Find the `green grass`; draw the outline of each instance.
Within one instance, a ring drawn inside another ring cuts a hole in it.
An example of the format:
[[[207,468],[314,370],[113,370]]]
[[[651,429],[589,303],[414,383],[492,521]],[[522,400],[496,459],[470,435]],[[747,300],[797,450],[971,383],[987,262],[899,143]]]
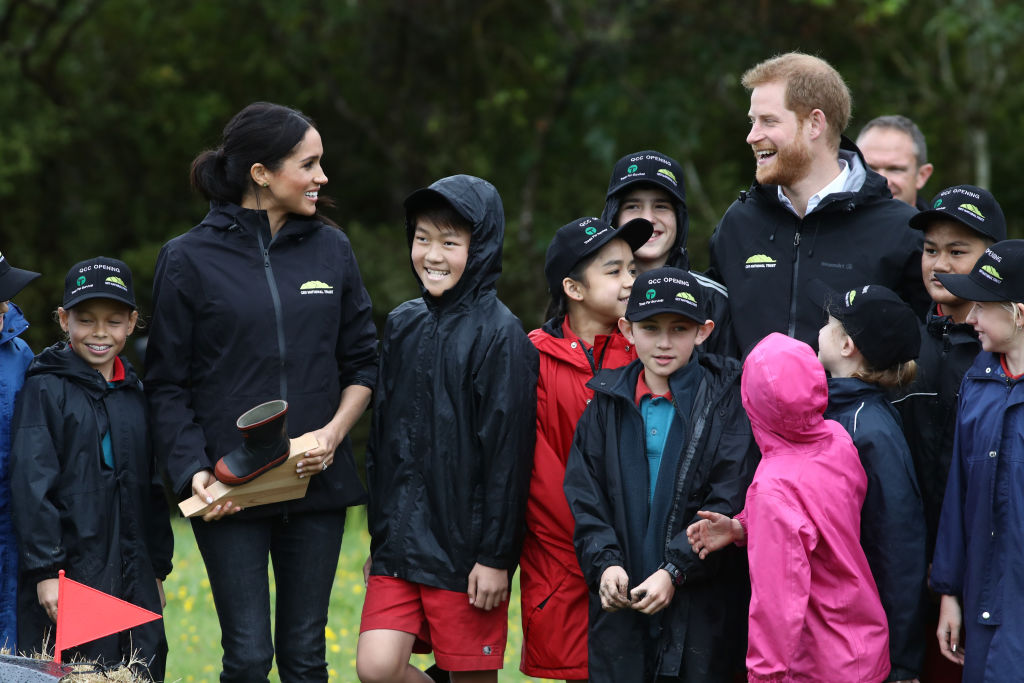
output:
[[[168,602],[165,612],[165,627],[170,648],[167,671],[167,682],[196,683],[216,683],[220,672],[220,632],[206,573],[188,522],[180,519],[173,521],[175,540],[174,568],[165,585]],[[355,673],[355,656],[364,591],[362,568],[369,547],[364,508],[350,510],[330,605],[328,627],[326,631],[330,680],[344,683],[357,681]],[[538,680],[524,676],[518,671],[522,633],[521,629],[518,572],[514,580],[509,613],[509,635],[505,653],[505,667],[499,674],[499,681],[506,683]],[[421,668],[427,668],[432,662],[431,656],[415,655],[412,661]],[[271,681],[278,681],[276,669],[271,672]]]

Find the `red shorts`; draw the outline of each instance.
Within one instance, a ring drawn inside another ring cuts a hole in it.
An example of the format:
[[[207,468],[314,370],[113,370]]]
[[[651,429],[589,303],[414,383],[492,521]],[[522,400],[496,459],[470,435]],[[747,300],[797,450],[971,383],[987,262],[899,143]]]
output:
[[[508,601],[488,611],[471,606],[466,593],[441,589],[386,576],[370,576],[363,607],[359,633],[379,629],[394,630],[412,634],[417,638],[413,651],[417,653],[433,652],[437,665],[446,671],[480,671],[501,669],[507,636],[508,620]]]

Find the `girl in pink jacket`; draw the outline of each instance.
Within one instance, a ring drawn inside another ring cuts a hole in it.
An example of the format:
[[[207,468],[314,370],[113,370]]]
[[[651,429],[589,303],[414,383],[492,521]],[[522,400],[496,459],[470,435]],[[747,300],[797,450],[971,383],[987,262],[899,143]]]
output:
[[[733,519],[711,512],[698,512],[703,519],[687,529],[692,547],[701,557],[732,542],[747,545],[752,592],[749,614],[748,675],[750,681],[873,683],[885,681],[889,670],[887,622],[859,539],[860,513],[866,489],[866,476],[849,434],[836,422],[822,418],[828,401],[825,371],[809,345],[774,332],[754,347],[744,363],[741,392],[762,457],[746,496],[745,509]]]

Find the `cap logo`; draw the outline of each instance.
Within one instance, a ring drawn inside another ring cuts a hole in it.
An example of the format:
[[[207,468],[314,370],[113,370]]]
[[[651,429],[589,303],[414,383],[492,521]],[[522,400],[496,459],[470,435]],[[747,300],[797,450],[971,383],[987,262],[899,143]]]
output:
[[[645,293],[645,297],[647,300],[651,300],[655,298],[657,294],[655,289],[651,288]]]
[[[777,263],[775,260],[764,254],[756,254],[749,256],[745,263],[745,269],[764,268],[775,268]]]
[[[985,217],[978,207],[973,204],[966,203],[961,205],[957,208],[962,211],[970,214],[984,222]]]
[[[696,300],[694,296],[690,293],[685,291],[681,291],[676,294],[675,298],[678,300],[683,301],[696,307]]]
[[[110,276],[105,279],[105,283],[120,289],[127,291],[127,287],[124,282],[120,277],[114,276]]]
[[[1003,278],[994,266],[987,264],[980,268],[981,274],[987,277],[997,284],[1002,283]]]
[[[321,281],[315,280],[304,282],[300,287],[300,295],[319,294],[333,294],[333,286]]]
[[[638,170],[638,166],[635,164],[631,164],[627,169],[627,173],[634,173]]]
[[[933,208],[939,208],[942,204],[943,202],[941,198],[938,198],[933,205]]]
[[[79,276],[76,281],[76,286],[80,287],[84,285],[86,282],[86,277],[84,276]]]
[[[847,307],[852,306],[857,293],[856,290],[850,290],[845,297],[845,302]]]
[[[678,185],[677,180],[675,174],[671,170],[664,168],[657,170],[657,175],[662,176],[666,178],[671,181],[673,185]]]
[[[592,235],[596,234],[597,230],[597,228],[593,226],[586,228],[585,233],[592,236]]]

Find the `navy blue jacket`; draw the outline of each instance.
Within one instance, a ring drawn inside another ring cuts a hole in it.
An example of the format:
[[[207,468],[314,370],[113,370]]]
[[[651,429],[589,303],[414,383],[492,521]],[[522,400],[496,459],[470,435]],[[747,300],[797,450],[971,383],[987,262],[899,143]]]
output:
[[[932,589],[939,593],[961,597],[966,654],[963,680],[967,683],[1021,680],[1021,656],[1024,646],[1024,518],[1024,381],[1007,379],[997,355],[982,351],[965,375],[960,394],[953,457],[939,527],[930,580]]]
[[[911,457],[901,426],[899,416],[878,387],[854,378],[831,378],[828,382],[828,405],[824,417],[840,423],[852,437],[867,475],[867,489],[861,513],[861,543],[876,583],[889,626],[889,648],[892,667],[888,680],[916,679],[921,670],[925,649],[924,614],[927,565],[924,511]]]
[[[374,386],[376,367],[376,333],[371,314],[371,305],[347,236],[314,218],[290,218],[272,239],[265,212],[244,209],[233,204],[212,203],[210,212],[198,226],[165,244],[159,255],[154,278],[154,307],[146,358],[147,374],[145,388],[150,404],[154,446],[178,495],[190,496],[192,476],[241,444],[242,438],[235,424],[239,415],[261,403],[280,398],[289,402],[288,433],[293,438],[324,426],[335,416],[343,389],[351,385]],[[334,466],[312,478],[306,495],[302,500],[247,508],[240,515],[266,516],[286,509],[292,511],[338,509],[364,502],[365,496],[355,466],[348,437],[336,448]]]
[[[642,417],[634,399],[642,363],[638,360],[623,368],[601,370],[587,385],[596,392],[577,427],[567,465],[564,488],[576,522],[574,541],[583,575],[590,588],[589,669],[591,681],[648,681],[660,674],[694,682],[731,681],[734,670],[742,665],[749,586],[743,552],[732,546],[701,560],[691,549],[684,533],[701,509],[732,516],[740,511],[759,456],[740,397],[740,363],[734,359],[700,353],[696,356],[704,371],[693,397],[690,412],[678,415],[688,433],[677,455],[671,489],[674,493],[664,521],[663,558],[686,574],[685,584],[677,589],[671,604],[654,618],[630,610],[608,613],[601,610],[598,590],[602,573],[611,566],[634,567],[642,538],[629,538],[629,508],[624,502],[632,488],[623,471],[647,471]],[[677,371],[669,380],[673,396],[684,390]],[[631,587],[640,584],[648,576],[630,576]]]
[[[151,451],[146,428],[146,401],[138,378],[130,364],[124,361],[125,378],[110,387],[102,375],[61,342],[46,349],[33,360],[18,400],[14,424],[11,467],[12,507],[20,551],[19,646],[27,651],[41,647],[45,630],[52,629],[52,622],[38,603],[37,582],[57,577],[62,568],[70,578],[154,612],[162,612],[155,579],[164,579],[171,570],[173,539],[163,485]],[[144,661],[156,656],[152,671],[159,681],[162,675],[166,646],[162,619],[82,646],[78,651],[90,657],[102,656],[116,662],[136,648],[142,651]],[[104,464],[101,442],[105,432],[110,435],[114,467]]]
[[[892,198],[884,177],[868,169],[858,148],[844,136],[839,154],[851,167],[851,181],[862,183],[857,191],[843,191],[828,195],[814,210],[800,218],[778,200],[778,186],[753,183],[725,213],[711,238],[709,276],[728,287],[733,326],[739,348],[744,355],[769,332],[780,332],[817,347],[817,334],[826,316],[808,295],[807,284],[818,278],[837,291],[846,291],[867,282],[891,288],[923,315],[930,302],[921,278],[922,236],[907,225],[909,220],[917,209]]]
[[[500,270],[505,217],[498,192],[489,182],[460,174],[437,181],[430,188],[441,194],[472,227],[467,263],[459,282],[436,299],[423,290],[423,297],[403,303],[389,314],[385,328],[366,464],[370,499],[368,511],[373,573],[465,593],[473,564],[512,571],[517,564],[525,528],[525,511],[536,431],[536,386],[540,356],[517,319],[496,296],[495,286]],[[406,225],[410,246],[415,226]]]
[[[4,318],[4,325],[0,332],[0,643],[17,653],[17,599],[18,553],[11,515],[9,462],[11,442],[11,422],[14,414],[16,397],[23,384],[26,371],[33,358],[33,354],[27,344],[18,336],[28,328],[28,323],[18,308],[11,302],[10,307]]]

